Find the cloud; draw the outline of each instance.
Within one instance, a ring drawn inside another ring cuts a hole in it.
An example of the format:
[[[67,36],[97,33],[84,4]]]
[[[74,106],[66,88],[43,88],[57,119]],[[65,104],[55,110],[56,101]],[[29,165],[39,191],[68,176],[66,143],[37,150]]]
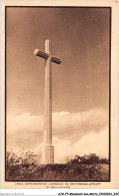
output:
[[[55,160],[59,162],[64,161],[69,157],[74,156],[77,154],[88,154],[89,152],[101,154],[108,157],[108,112],[102,109],[95,108],[91,110],[80,113],[60,112],[54,113],[52,114],[53,122],[53,144],[55,147]],[[24,151],[32,151],[36,153],[41,158],[41,148],[43,144],[43,130],[44,128],[43,115],[38,116],[34,115],[30,115],[29,113],[27,113],[17,116],[8,116],[7,121],[7,149],[12,148],[14,152],[19,150]]]
[[[7,147],[10,148],[14,148],[14,147],[19,149],[19,148],[23,150],[30,149],[34,149],[37,145],[43,141],[43,116],[37,116],[31,115],[28,113],[27,113],[17,116],[8,117],[7,122]]]
[[[98,133],[90,133],[87,135],[86,135],[75,143],[71,145],[69,141],[65,140],[62,140],[58,138],[54,138],[55,152],[55,161],[58,162],[66,162],[67,160],[75,157],[75,155],[79,155],[81,156],[86,155],[91,153],[95,153],[100,156],[108,158],[109,146],[109,139],[108,128],[106,128],[106,129],[97,134]]]
[[[97,133],[103,130],[108,124],[108,112],[102,109],[95,109],[84,112],[74,113],[67,112],[53,113],[53,133],[56,137],[57,136],[62,139],[67,137],[70,142],[75,142],[80,139],[85,135],[90,133],[91,132]]]

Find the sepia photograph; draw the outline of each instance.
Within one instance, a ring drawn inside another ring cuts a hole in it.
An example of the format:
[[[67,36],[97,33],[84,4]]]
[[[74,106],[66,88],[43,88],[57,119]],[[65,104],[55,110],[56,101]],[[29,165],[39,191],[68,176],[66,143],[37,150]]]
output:
[[[4,178],[5,182],[62,182],[92,182],[96,183],[111,182],[112,153],[111,142],[112,137],[111,122],[112,118],[111,113],[111,105],[114,97],[110,95],[113,91],[112,83],[113,79],[111,73],[112,67],[111,62],[112,49],[111,51],[112,38],[112,11],[110,6],[78,6],[42,5],[32,5],[22,6],[8,4],[5,8],[5,53],[4,60],[5,72],[4,79],[5,83],[4,90],[5,95],[4,108],[4,114],[5,118],[4,125]],[[58,188],[54,186],[49,188]]]
[[[109,100],[110,58],[110,8],[106,8],[56,7],[7,7],[6,10],[6,180],[21,180],[82,181],[109,181],[109,134],[110,130],[109,121],[110,104]]]

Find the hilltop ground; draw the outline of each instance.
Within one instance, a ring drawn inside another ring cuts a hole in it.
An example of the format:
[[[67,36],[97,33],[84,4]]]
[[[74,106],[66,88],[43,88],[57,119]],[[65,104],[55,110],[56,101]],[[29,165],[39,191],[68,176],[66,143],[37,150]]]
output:
[[[37,162],[35,158],[36,157],[33,153],[29,152],[26,153],[25,156],[22,156],[23,152],[19,157],[15,154],[11,152],[7,152],[6,157],[6,180],[11,181],[24,181],[22,180],[31,181],[29,180],[36,181],[87,181],[109,181],[109,160],[105,158],[101,158],[98,156],[94,154],[87,155],[83,156],[82,157],[77,155],[74,159],[69,160],[66,164],[57,164],[41,165],[37,165]]]

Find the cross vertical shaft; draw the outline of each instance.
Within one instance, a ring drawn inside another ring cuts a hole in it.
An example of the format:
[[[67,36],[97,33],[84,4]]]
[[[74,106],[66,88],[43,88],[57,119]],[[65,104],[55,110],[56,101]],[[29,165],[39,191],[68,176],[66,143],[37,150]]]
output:
[[[52,79],[51,81],[52,76],[51,53],[51,42],[50,40],[46,40],[45,43],[45,51],[48,55],[48,57],[45,61],[45,91],[44,100],[45,98],[44,105],[44,144],[45,144],[44,149],[43,156],[44,154],[43,160],[44,158],[43,162],[46,164],[53,164],[54,162],[54,147],[52,145]]]
[[[50,55],[49,56],[47,60],[46,58],[45,65],[45,95],[43,96],[45,96],[44,100],[45,98],[44,105],[44,118],[45,116],[44,121],[44,138],[45,146],[51,146],[52,144],[52,94],[51,90],[52,80],[51,82],[52,75],[51,58],[51,42],[50,40],[46,40],[45,43],[45,52]]]

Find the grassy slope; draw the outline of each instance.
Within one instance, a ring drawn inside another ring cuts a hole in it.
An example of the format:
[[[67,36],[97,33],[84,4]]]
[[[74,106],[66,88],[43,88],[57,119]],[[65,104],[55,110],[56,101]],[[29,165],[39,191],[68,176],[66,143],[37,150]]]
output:
[[[31,153],[29,152],[24,156],[16,157],[18,156],[13,153],[7,153],[6,160],[6,180],[14,181],[15,180],[21,181],[24,180],[31,180],[36,181],[34,180],[45,181],[49,181],[47,180],[54,181],[108,181],[109,179],[109,167],[108,160],[99,158],[97,155],[93,154],[86,156],[81,157],[79,156],[75,156],[75,158],[69,161],[65,164],[61,164],[41,165],[37,165],[35,158],[35,156]]]

